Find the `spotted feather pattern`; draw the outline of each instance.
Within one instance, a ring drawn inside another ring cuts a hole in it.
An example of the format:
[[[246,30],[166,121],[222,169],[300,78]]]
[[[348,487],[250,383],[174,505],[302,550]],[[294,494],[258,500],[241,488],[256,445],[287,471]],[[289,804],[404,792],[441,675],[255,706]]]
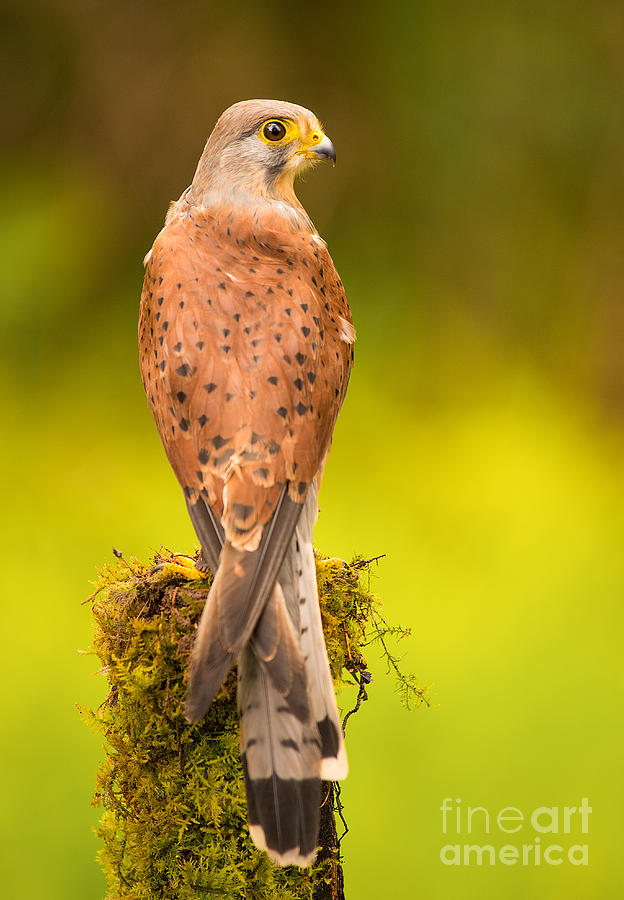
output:
[[[156,240],[148,258],[142,295],[139,328],[141,374],[145,388],[167,456],[190,504],[201,498],[210,506],[234,548],[254,550],[287,482],[290,499],[302,504],[308,488],[322,464],[346,389],[353,357],[354,330],[343,287],[324,242],[316,233],[291,227],[281,215],[273,214],[260,220],[238,208],[213,210],[191,207],[171,219]]]

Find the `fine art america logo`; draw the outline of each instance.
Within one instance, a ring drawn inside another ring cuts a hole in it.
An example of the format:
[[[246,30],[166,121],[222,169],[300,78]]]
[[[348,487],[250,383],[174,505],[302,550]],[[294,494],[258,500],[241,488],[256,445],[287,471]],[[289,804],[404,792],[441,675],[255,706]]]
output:
[[[441,862],[448,866],[490,865],[557,866],[564,864],[587,866],[589,862],[587,838],[582,837],[589,833],[589,819],[592,809],[587,798],[583,798],[579,806],[540,806],[526,813],[515,807],[505,807],[493,812],[482,806],[462,806],[461,799],[444,798],[440,809],[442,816],[442,831],[447,840],[458,842],[444,844],[440,851]],[[488,843],[471,843],[473,831],[488,836]]]

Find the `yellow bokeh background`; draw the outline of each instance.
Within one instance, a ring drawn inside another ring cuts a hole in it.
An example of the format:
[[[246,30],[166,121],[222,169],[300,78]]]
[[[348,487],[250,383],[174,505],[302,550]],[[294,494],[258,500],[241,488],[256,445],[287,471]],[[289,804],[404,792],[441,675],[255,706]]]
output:
[[[94,657],[86,655],[92,628],[86,598],[97,566],[110,560],[112,547],[143,558],[161,545],[185,551],[195,544],[182,497],[164,456],[141,389],[136,356],[136,323],[143,257],[160,227],[168,203],[185,189],[212,123],[227,104],[252,96],[285,98],[315,109],[338,150],[338,166],[317,169],[299,193],[330,248],[348,291],[358,333],[355,369],[322,490],[317,544],[333,556],[387,554],[372,574],[386,617],[413,630],[399,646],[403,668],[432,686],[433,708],[406,713],[375,650],[370,653],[370,700],[349,723],[350,775],[342,794],[350,830],[343,843],[348,900],[467,898],[606,899],[622,897],[622,631],[624,239],[624,9],[615,0],[475,3],[314,4],[299,8],[281,1],[222,5],[196,0],[125,3],[113,0],[5,3],[0,28],[5,95],[0,156],[0,333],[3,395],[1,773],[0,853],[4,896],[26,900],[98,900],[106,890],[95,859],[97,811],[89,806],[101,748],[75,707],[99,704],[106,690]],[[589,865],[446,866],[439,855],[445,843],[533,843],[534,831],[442,834],[442,800],[489,809],[578,806],[584,796],[593,806],[588,834],[542,835],[542,843],[589,844]]]

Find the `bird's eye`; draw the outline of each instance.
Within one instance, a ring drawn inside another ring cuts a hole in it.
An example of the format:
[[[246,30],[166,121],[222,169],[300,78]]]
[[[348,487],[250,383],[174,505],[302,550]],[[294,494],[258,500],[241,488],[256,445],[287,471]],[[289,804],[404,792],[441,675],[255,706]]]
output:
[[[274,142],[282,141],[286,134],[286,129],[283,123],[279,121],[268,121],[263,128],[263,135],[267,141]]]

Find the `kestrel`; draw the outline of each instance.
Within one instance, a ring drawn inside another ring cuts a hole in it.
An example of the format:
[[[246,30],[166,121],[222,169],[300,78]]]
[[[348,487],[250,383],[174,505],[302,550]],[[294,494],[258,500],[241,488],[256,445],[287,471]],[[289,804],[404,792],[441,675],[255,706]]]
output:
[[[278,864],[310,865],[316,855],[321,781],[345,778],[348,764],[323,637],[311,530],[317,515],[317,492],[352,365],[355,335],[344,289],[325,244],[293,192],[294,177],[321,159],[335,159],[334,147],[309,109],[283,101],[252,100],[235,104],[220,116],[202,154],[192,184],[172,206],[147,258],[139,322],[140,363],[144,387],[170,463],[180,483],[201,548],[201,563],[214,573],[190,659],[185,714],[194,723],[204,716],[230,669],[237,664],[242,760],[246,783],[249,828],[253,841]]]

